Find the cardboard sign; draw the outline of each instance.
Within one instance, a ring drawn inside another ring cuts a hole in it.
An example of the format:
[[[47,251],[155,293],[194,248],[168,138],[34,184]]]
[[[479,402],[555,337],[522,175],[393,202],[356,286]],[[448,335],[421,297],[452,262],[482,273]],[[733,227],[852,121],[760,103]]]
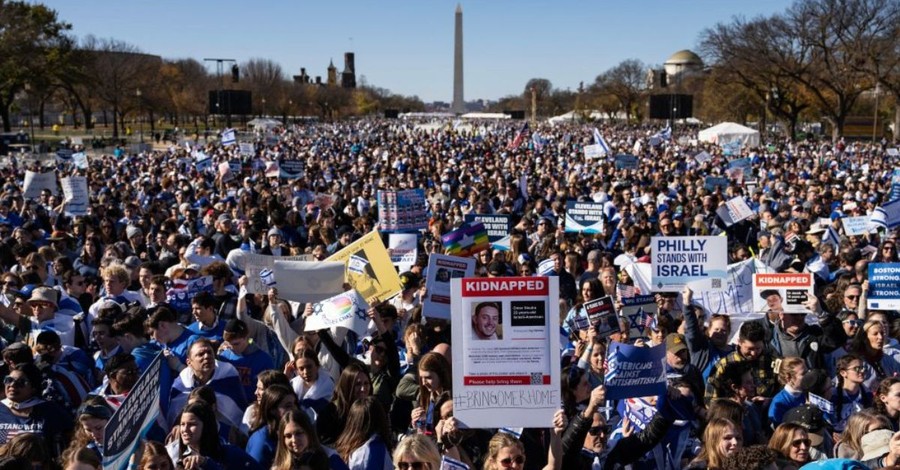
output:
[[[471,428],[524,427],[546,427],[560,406],[559,321],[559,293],[557,277],[505,277],[501,278],[475,278],[453,279],[451,285],[453,334],[453,388],[454,416],[463,426]]]
[[[39,173],[27,170],[25,174],[23,186],[23,195],[25,199],[32,199],[39,198],[42,191],[45,189],[49,190],[51,194],[55,195],[59,194],[55,171]]]
[[[80,216],[87,215],[90,203],[89,191],[86,177],[80,176],[71,176],[73,177],[62,178],[60,182],[66,203],[65,210],[68,214],[75,216]]]
[[[377,231],[372,231],[326,259],[325,261],[333,261],[345,263],[345,280],[369,303],[390,298],[401,290],[401,286],[399,276],[392,264],[386,249]]]
[[[318,302],[343,291],[344,271],[344,264],[336,262],[302,261],[279,259],[280,257],[269,257],[274,259],[272,274],[273,278],[272,282],[277,282],[278,296],[284,299],[304,303]]]
[[[845,234],[849,236],[857,236],[869,233],[869,216],[861,216],[859,217],[846,217],[841,219],[841,221]]]
[[[247,286],[247,292],[255,294],[267,294],[269,286],[263,279],[262,273],[267,270],[272,277],[268,284],[277,285],[277,278],[274,271],[275,265],[275,261],[314,261],[312,255],[286,256],[273,256],[247,253],[243,255],[244,265],[244,272],[248,279]]]

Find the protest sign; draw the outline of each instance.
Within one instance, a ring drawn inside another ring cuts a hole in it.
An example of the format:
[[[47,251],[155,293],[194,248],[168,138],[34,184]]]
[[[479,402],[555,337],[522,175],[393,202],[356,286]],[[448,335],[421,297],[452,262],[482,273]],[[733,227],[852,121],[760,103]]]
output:
[[[344,271],[344,264],[336,262],[302,261],[282,260],[274,257],[269,258],[275,258],[272,271],[278,292],[279,297],[288,300],[304,303],[318,302],[343,291]]]
[[[605,375],[606,398],[610,400],[614,400],[635,397],[645,397],[663,395],[666,391],[666,352],[665,345],[661,344],[653,347],[637,347],[622,343],[612,342],[608,348],[608,370]]]
[[[47,189],[54,195],[58,195],[58,189],[55,171],[38,173],[28,170],[25,173],[23,188],[23,195],[25,199],[29,199],[38,198],[43,190]]]
[[[601,145],[597,144],[593,144],[591,145],[586,145],[583,149],[585,158],[590,159],[594,159],[601,158],[605,156],[605,152]]]
[[[845,234],[849,236],[854,236],[863,235],[869,233],[869,216],[861,216],[857,217],[846,217],[841,219],[841,221]]]
[[[704,181],[704,186],[708,191],[714,192],[717,187],[723,191],[730,185],[730,180],[725,177],[719,177],[707,176]]]
[[[617,169],[636,170],[638,167],[638,159],[636,156],[624,154],[620,154],[615,156],[615,168]]]
[[[565,228],[565,232],[585,233],[589,234],[602,233],[604,225],[604,214],[603,210],[604,204],[593,202],[585,202],[567,201],[566,205]]]
[[[725,204],[732,216],[732,219],[735,223],[750,217],[755,213],[752,210],[747,204],[743,197],[738,196],[729,200]]]
[[[740,139],[736,139],[729,142],[720,142],[724,155],[729,156],[739,155],[743,144]]]
[[[896,310],[900,309],[900,263],[869,263],[868,270],[869,291],[867,297],[867,308],[881,310]]]
[[[631,397],[620,401],[619,411],[622,416],[626,416],[637,430],[642,431],[649,425],[657,411],[656,407],[642,397]]]
[[[87,215],[90,201],[87,180],[85,176],[71,176],[73,177],[62,178],[60,182],[66,203],[65,210],[68,214],[75,216],[80,216]]]
[[[446,253],[454,256],[467,257],[474,255],[481,251],[489,248],[488,236],[484,224],[476,222],[472,224],[465,223],[457,229],[442,236],[442,243],[445,249]]]
[[[88,160],[86,154],[83,152],[77,152],[72,155],[73,162],[78,169],[88,169]]]
[[[235,176],[230,166],[229,162],[221,162],[218,166],[218,172],[221,182],[225,183],[229,182],[233,180]]]
[[[466,277],[473,277],[475,272],[476,260],[472,258],[464,258],[433,253],[429,257],[426,280],[426,295],[423,305],[423,313],[429,318],[436,318],[450,321],[451,313],[451,280]]]
[[[324,193],[316,193],[314,200],[314,205],[320,209],[324,211],[330,209],[333,205],[335,201],[335,197],[332,195]]]
[[[378,230],[384,232],[408,232],[417,231],[428,227],[427,205],[424,190],[420,189],[392,191],[377,191],[378,221]]]
[[[280,172],[279,163],[274,161],[265,161],[264,165],[265,171],[265,177],[270,178],[276,178],[280,177]]]
[[[583,306],[587,314],[589,322],[592,327],[597,328],[598,335],[602,338],[607,338],[613,334],[620,331],[618,320],[615,310],[613,300],[609,295],[601,298],[585,302]]]
[[[813,287],[813,275],[809,273],[758,273],[753,275],[753,307],[755,312],[764,314],[770,311],[779,312],[805,314],[810,312],[803,305],[808,299],[814,296]]]
[[[722,288],[727,268],[727,238],[715,236],[680,237],[663,237],[652,237],[651,242],[652,275],[651,280],[654,292],[680,292],[687,283],[705,279],[709,280],[708,289],[718,290]]]
[[[889,156],[894,157],[900,156],[900,149],[896,148],[887,148],[885,153]]]
[[[417,234],[405,234],[391,233],[389,236],[388,250],[393,264],[398,267],[399,272],[408,271],[416,261],[417,257]]]
[[[236,132],[232,127],[223,131],[221,141],[222,146],[228,146],[236,144]]]
[[[658,310],[654,295],[642,295],[629,298],[625,298],[621,300],[622,304],[621,315],[625,321],[629,332],[629,339],[648,338],[650,334],[650,328],[654,326],[656,322],[656,317]]]
[[[213,276],[204,276],[198,278],[185,281],[181,280],[175,282],[171,288],[166,291],[166,301],[177,313],[191,312],[191,300],[199,293],[203,291],[213,293],[213,288],[212,284]]]
[[[240,160],[230,160],[227,162],[231,172],[236,176],[241,174],[243,169],[242,164]]]
[[[367,314],[369,307],[365,300],[354,289],[337,295],[315,304],[313,308],[313,312],[305,321],[304,331],[315,331],[337,327],[343,327],[355,332],[361,337],[368,334],[368,326],[369,320]]]
[[[454,417],[465,427],[473,428],[522,427],[546,427],[561,404],[559,385],[560,375],[559,352],[559,290],[557,277],[454,278],[451,282],[453,337],[453,387]]]
[[[239,145],[239,151],[242,156],[251,157],[255,154],[255,149],[253,144],[249,143],[241,142]]]
[[[386,249],[377,231],[372,231],[331,256],[325,260],[345,263],[345,280],[368,302],[372,303],[376,300],[385,300],[399,292],[401,288],[399,276],[392,264]]]
[[[693,156],[694,158],[698,164],[703,164],[712,160],[712,156],[707,152],[706,151],[702,151]]]
[[[488,236],[488,240],[492,245],[508,237],[513,228],[511,216],[507,214],[470,214],[465,215],[465,222],[470,223],[479,222],[484,224]]]
[[[136,382],[121,405],[113,414],[104,429],[103,469],[108,470],[123,470],[129,468],[129,459],[137,450],[142,441],[159,416],[165,414],[168,401],[171,371],[163,359],[163,354],[159,353]]]
[[[74,151],[68,148],[61,148],[56,151],[56,158],[58,162],[63,163],[67,163],[71,162],[73,157]]]
[[[293,179],[302,178],[305,174],[305,161],[298,159],[281,159],[279,162],[279,177],[283,179]]]
[[[244,272],[247,278],[247,292],[255,294],[266,294],[269,287],[262,279],[261,273],[267,271],[273,276],[268,283],[276,286],[277,280],[274,273],[275,261],[315,261],[311,255],[288,256],[273,256],[245,253],[242,258],[244,261]]]

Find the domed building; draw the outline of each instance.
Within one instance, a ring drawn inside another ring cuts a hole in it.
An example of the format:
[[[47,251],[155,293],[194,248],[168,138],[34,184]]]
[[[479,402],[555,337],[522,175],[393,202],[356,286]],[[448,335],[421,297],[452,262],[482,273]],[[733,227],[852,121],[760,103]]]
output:
[[[691,75],[702,71],[703,67],[702,59],[695,53],[689,50],[682,50],[675,53],[667,59],[664,65],[665,72],[670,78],[670,83],[678,74]]]

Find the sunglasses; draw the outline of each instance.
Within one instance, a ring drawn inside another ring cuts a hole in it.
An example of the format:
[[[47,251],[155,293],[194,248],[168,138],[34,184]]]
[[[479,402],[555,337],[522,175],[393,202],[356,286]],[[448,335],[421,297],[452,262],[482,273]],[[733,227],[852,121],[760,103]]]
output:
[[[428,465],[424,462],[420,462],[398,462],[396,467],[400,470],[410,470],[408,469],[417,470],[423,470]]]
[[[602,433],[604,434],[608,434],[609,432],[609,426],[595,426],[597,427],[593,427],[589,428],[588,433],[592,436],[596,436]]]
[[[513,464],[518,465],[523,465],[525,461],[525,456],[519,455],[514,458],[508,457],[500,460],[501,467],[507,468],[511,467]]]
[[[858,295],[845,295],[845,298],[851,300],[858,300],[860,296]]]
[[[863,321],[861,320],[845,320],[841,323],[852,325],[850,326],[858,327],[863,324]]]
[[[791,446],[794,447],[801,447],[801,446],[809,448],[811,445],[811,440],[809,439],[798,439],[791,441]]]
[[[858,366],[854,367],[850,367],[844,370],[850,371],[854,371],[858,373],[862,373],[865,371],[865,367],[861,366]]]
[[[22,377],[16,378],[10,376],[5,377],[3,382],[5,386],[24,387],[30,383],[27,378]]]

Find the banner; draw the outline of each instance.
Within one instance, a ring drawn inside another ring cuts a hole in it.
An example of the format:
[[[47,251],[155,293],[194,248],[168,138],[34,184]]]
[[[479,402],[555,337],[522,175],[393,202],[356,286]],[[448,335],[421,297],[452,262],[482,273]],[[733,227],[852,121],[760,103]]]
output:
[[[417,240],[418,234],[404,234],[390,233],[388,240],[388,251],[390,255],[392,263],[396,266],[401,273],[410,270],[417,260]]]
[[[666,237],[653,237],[651,240],[652,275],[651,280],[654,292],[681,292],[686,284],[703,280],[709,280],[708,284],[698,283],[694,290],[710,289],[721,290],[726,273],[728,257],[727,246],[727,237],[709,236],[685,237],[678,236]]]
[[[504,240],[509,238],[511,232],[513,227],[511,215],[505,214],[474,214],[470,213],[465,215],[465,222],[470,224],[477,222],[484,224],[488,237],[489,242],[493,245]],[[508,240],[506,244],[508,250]]]
[[[608,348],[608,370],[605,377],[606,396],[608,400],[615,400],[636,397],[660,396],[666,393],[666,354],[665,343],[652,347],[637,347],[622,343],[612,342]]]
[[[305,161],[298,159],[281,159],[279,162],[279,177],[283,179],[293,179],[302,178],[305,174]]]
[[[282,260],[275,257],[269,258],[275,258],[272,272],[279,297],[288,300],[304,303],[317,302],[343,292],[344,272],[344,264],[336,262],[302,261]]]
[[[711,192],[715,192],[716,188],[719,187],[723,192],[730,184],[730,180],[725,177],[719,177],[707,176],[704,181],[704,187]]]
[[[45,189],[49,190],[54,196],[59,194],[56,177],[56,172],[52,171],[43,173],[37,173],[26,169],[23,186],[23,198],[30,199],[39,198],[42,191]]]
[[[378,230],[384,232],[409,232],[428,228],[428,216],[427,211],[428,207],[425,197],[425,192],[421,188],[412,190],[392,191],[377,191],[378,220]]]
[[[60,182],[66,203],[65,210],[68,214],[75,216],[80,216],[87,215],[90,202],[87,178],[83,176],[71,176],[73,177],[62,178]]]
[[[178,313],[191,312],[191,300],[199,293],[203,291],[213,293],[212,276],[205,276],[186,281],[180,280],[173,281],[173,287],[167,290],[166,295],[166,301]]]
[[[615,310],[613,299],[609,295],[589,302],[585,302],[583,306],[587,314],[589,323],[592,327],[597,328],[598,336],[602,338],[607,338],[615,333],[620,332],[618,317]]]
[[[235,144],[236,140],[236,134],[234,129],[230,128],[223,131],[221,143],[223,147]]]
[[[622,304],[621,315],[625,321],[629,332],[629,339],[649,338],[649,329],[657,323],[655,319],[658,312],[658,307],[655,301],[655,295],[642,295],[629,298],[625,298],[621,300]]]
[[[867,308],[875,310],[896,310],[900,309],[900,263],[870,263],[868,266],[868,272],[869,290],[867,298]]]
[[[272,256],[248,253],[245,253],[242,257],[244,261],[244,272],[248,279],[247,286],[247,292],[254,294],[267,294],[269,285],[277,285],[277,278],[274,271],[275,265],[275,261],[285,261],[310,262],[315,260],[311,255],[287,256]],[[266,270],[271,277],[267,284],[263,279],[261,275]]]
[[[485,227],[482,223],[475,223],[473,224],[464,224],[457,229],[442,236],[442,243],[446,253],[454,256],[467,257],[472,256],[490,247],[487,234]]]
[[[372,231],[326,259],[325,261],[343,262],[346,266],[345,279],[368,303],[376,303],[375,300],[386,300],[400,291],[401,287],[399,276],[392,264],[389,256],[377,231]]]
[[[168,404],[169,387],[172,381],[168,364],[162,359],[163,354],[159,353],[137,381],[128,395],[106,424],[104,432],[103,470],[124,470],[129,468],[129,459],[136,451],[142,440],[161,414],[165,412],[164,406]]]
[[[565,228],[565,232],[586,233],[591,234],[602,233],[604,228],[603,211],[604,203],[567,201],[566,205]]]
[[[250,143],[241,142],[239,145],[240,156],[250,157],[254,156],[255,152],[254,144]]]
[[[472,258],[466,258],[437,254],[431,254],[426,272],[426,296],[423,303],[423,313],[428,318],[436,318],[450,321],[451,316],[451,280],[467,277],[473,277],[475,273],[476,260]]]
[[[584,146],[583,150],[585,158],[590,159],[594,159],[601,158],[605,156],[605,152],[601,145],[597,144],[593,144]]]
[[[313,306],[313,312],[305,321],[304,331],[315,331],[337,327],[343,327],[355,332],[361,337],[367,336],[369,319],[367,313],[369,306],[356,290],[350,290],[320,302]]]
[[[844,230],[844,232],[847,236],[855,236],[869,234],[869,216],[860,216],[858,217],[847,217],[840,219]]]
[[[777,312],[804,314],[811,313],[803,305],[808,299],[814,296],[813,283],[813,275],[809,273],[759,273],[753,275],[753,306],[754,312],[765,314],[770,311]]]
[[[546,427],[561,406],[559,348],[559,290],[557,277],[506,277],[502,278],[466,278],[451,280],[453,336],[453,387],[454,417],[465,427],[473,428],[524,427]]]
[[[706,151],[702,151],[693,156],[695,157],[694,158],[698,164],[703,164],[712,160],[713,157],[707,152]]]
[[[636,170],[638,167],[638,159],[636,156],[624,154],[620,154],[615,156],[615,169]]]

